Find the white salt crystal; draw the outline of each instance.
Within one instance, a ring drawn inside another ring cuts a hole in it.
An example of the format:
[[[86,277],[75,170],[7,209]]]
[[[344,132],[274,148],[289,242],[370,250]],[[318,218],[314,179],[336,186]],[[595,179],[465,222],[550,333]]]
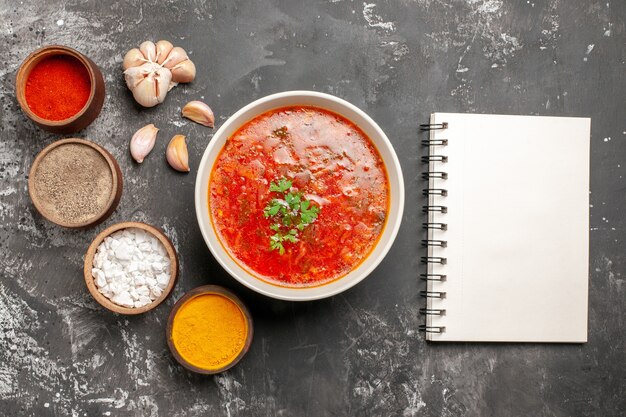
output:
[[[107,285],[107,281],[105,277],[105,275],[102,270],[96,269],[92,269],[92,274],[94,277],[97,287],[103,287]]]
[[[115,294],[111,299],[111,301],[122,306],[131,308],[134,307],[134,303],[128,291],[125,291],[118,294]]]
[[[110,282],[108,285],[109,289],[113,294],[117,294],[121,293],[121,284],[117,282]]]
[[[131,261],[126,269],[126,272],[133,272],[139,270],[139,263],[137,262]]]
[[[150,298],[154,300],[162,295],[162,291],[160,287],[156,286],[150,288]]]
[[[158,282],[158,286],[164,289],[166,288],[168,284],[170,279],[169,275],[165,274],[161,274],[156,277],[157,284]]]
[[[151,303],[153,301],[147,296],[140,296],[139,301],[143,304],[141,305],[146,305]]]
[[[146,285],[136,288],[137,295],[138,294],[141,296],[149,296],[150,292],[150,290]]]
[[[135,236],[135,241],[140,244],[146,241],[146,235],[143,233],[136,233]]]

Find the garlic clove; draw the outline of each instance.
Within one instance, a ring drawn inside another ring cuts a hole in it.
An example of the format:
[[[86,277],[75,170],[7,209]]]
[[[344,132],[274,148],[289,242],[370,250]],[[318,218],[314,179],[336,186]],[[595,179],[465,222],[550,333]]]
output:
[[[149,41],[144,41],[139,47],[140,51],[142,52],[146,59],[147,59],[151,62],[156,62],[156,46],[153,42]]]
[[[172,168],[178,171],[183,172],[189,172],[190,170],[188,163],[188,152],[186,143],[184,135],[175,135],[171,140],[168,145],[166,152],[166,157],[169,164]]]
[[[165,68],[161,68],[156,71],[151,72],[148,74],[131,89],[134,98],[139,104],[145,107],[152,107],[163,102],[166,96],[171,79],[171,72]]]
[[[170,42],[166,40],[161,40],[156,43],[156,61],[158,64],[162,64],[168,56],[170,52],[173,48],[173,44]]]
[[[152,63],[146,63],[139,66],[130,67],[124,71],[125,79],[128,88],[132,90],[142,81],[146,78],[146,76],[152,72]]]
[[[154,146],[156,141],[156,137],[159,129],[154,126],[154,124],[150,124],[143,127],[136,132],[131,139],[130,144],[130,151],[131,155],[138,163],[142,163],[145,157],[150,153]]]
[[[137,48],[133,48],[127,52],[124,58],[123,63],[123,69],[126,70],[133,67],[141,66],[146,60],[144,56],[141,51]]]
[[[155,85],[153,77],[147,77],[134,87],[132,91],[134,99],[141,105],[145,107],[152,107],[159,104],[158,98],[155,93]]]
[[[182,116],[191,120],[197,123],[213,128],[214,126],[214,116],[213,112],[210,107],[206,104],[200,101],[191,101],[184,106],[182,110]]]
[[[176,82],[186,83],[190,82],[194,80],[196,75],[196,68],[194,64],[191,60],[187,59],[179,63],[171,68],[172,76],[172,80]]]
[[[165,68],[161,68],[156,72],[154,74],[156,82],[156,94],[160,103],[163,102],[169,90],[169,85],[172,80],[172,76],[171,71]]]
[[[174,47],[170,52],[168,56],[162,64],[164,66],[170,69],[185,60],[189,59],[184,49],[180,47]]]

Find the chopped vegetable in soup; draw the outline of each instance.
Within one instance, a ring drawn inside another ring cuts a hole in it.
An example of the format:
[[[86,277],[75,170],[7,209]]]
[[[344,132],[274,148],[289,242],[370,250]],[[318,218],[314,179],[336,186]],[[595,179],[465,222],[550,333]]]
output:
[[[228,139],[214,165],[209,184],[209,209],[214,228],[227,251],[239,265],[261,279],[283,286],[316,286],[336,280],[356,268],[371,252],[384,228],[389,202],[389,184],[382,159],[368,137],[350,121],[334,113],[315,107],[298,106],[278,109],[263,114],[246,123]]]

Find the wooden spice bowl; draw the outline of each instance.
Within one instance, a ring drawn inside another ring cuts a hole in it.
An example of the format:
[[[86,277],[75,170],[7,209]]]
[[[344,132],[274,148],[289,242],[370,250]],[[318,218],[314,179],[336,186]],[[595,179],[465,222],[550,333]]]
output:
[[[70,228],[86,228],[99,224],[110,216],[117,207],[121,198],[123,187],[122,173],[116,160],[107,150],[93,142],[84,139],[74,138],[68,138],[54,142],[46,147],[38,154],[33,163],[30,170],[28,180],[28,189],[30,197],[37,211],[46,219],[60,226]],[[78,145],[82,145],[96,151],[106,162],[110,170],[112,178],[112,188],[107,200],[99,212],[95,214],[89,219],[79,222],[71,222],[57,214],[46,204],[45,200],[37,191],[36,183],[38,172],[40,165],[51,151],[70,144]]]
[[[204,285],[193,289],[188,292],[176,302],[169,315],[166,330],[166,337],[169,349],[178,363],[189,370],[201,374],[210,375],[223,372],[235,366],[245,355],[249,350],[253,337],[253,321],[249,311],[240,299],[233,293],[225,288],[215,285]],[[197,296],[206,294],[214,294],[223,296],[234,303],[241,311],[245,319],[247,326],[247,332],[245,341],[242,350],[232,361],[217,369],[206,369],[198,367],[188,362],[178,351],[173,341],[172,334],[174,319],[180,308],[188,301]]]
[[[95,63],[79,52],[69,47],[58,45],[51,45],[40,48],[29,55],[22,63],[17,74],[15,87],[17,100],[22,110],[32,121],[43,129],[51,132],[64,134],[78,132],[90,124],[99,114],[103,106],[105,95],[105,88],[104,79],[101,72]],[[26,100],[25,90],[28,77],[35,66],[44,59],[56,55],[66,55],[75,58],[83,64],[89,73],[91,88],[89,97],[85,105],[79,112],[64,120],[47,120],[34,113],[30,108]]]
[[[99,233],[90,245],[86,253],[84,261],[84,278],[88,289],[91,294],[98,303],[107,309],[115,313],[127,315],[136,315],[144,313],[153,309],[163,302],[170,294],[176,283],[178,276],[178,269],[179,265],[178,258],[174,245],[161,229],[151,225],[141,222],[121,222],[111,226]],[[151,303],[141,307],[135,308],[129,308],[116,304],[99,292],[92,274],[93,260],[97,249],[104,239],[113,233],[128,228],[137,228],[148,232],[155,236],[164,246],[169,256],[170,262],[170,279],[168,284],[160,296]]]

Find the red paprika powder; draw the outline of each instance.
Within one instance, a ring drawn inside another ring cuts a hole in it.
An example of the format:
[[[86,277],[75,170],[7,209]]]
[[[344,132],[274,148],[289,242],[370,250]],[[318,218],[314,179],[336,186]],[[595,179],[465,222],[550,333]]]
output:
[[[77,58],[65,55],[55,55],[42,59],[31,71],[27,79],[25,90],[25,97],[30,110],[40,117],[47,120],[63,120],[71,117],[80,111],[88,101],[91,91],[91,83],[88,70]]]

